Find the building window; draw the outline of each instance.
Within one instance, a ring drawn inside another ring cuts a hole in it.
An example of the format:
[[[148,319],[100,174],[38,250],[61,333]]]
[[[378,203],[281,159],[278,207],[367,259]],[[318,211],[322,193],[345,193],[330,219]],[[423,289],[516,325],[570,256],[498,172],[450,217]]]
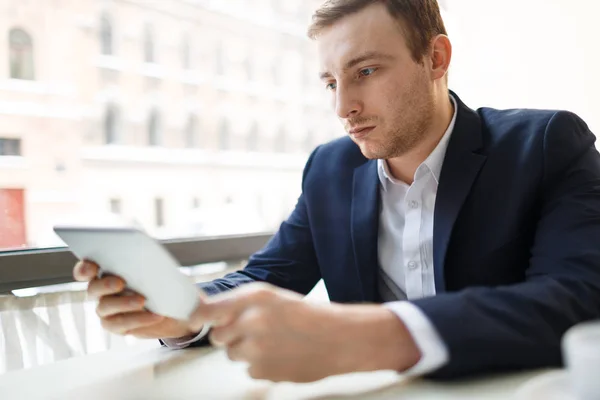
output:
[[[100,21],[100,36],[101,50],[101,54],[106,55],[112,55],[114,50],[113,49],[113,32],[111,20],[107,14],[103,14]]]
[[[21,139],[5,138],[0,138],[0,156],[21,156]]]
[[[155,198],[155,223],[157,227],[162,227],[165,225],[164,216],[164,200],[161,198]]]
[[[307,152],[311,152],[313,151],[315,146],[314,139],[314,134],[312,130],[308,130],[305,137],[304,142],[304,150]]]
[[[217,75],[224,75],[225,73],[225,54],[224,47],[222,42],[218,42],[217,45],[215,52],[216,71]]]
[[[154,34],[152,26],[150,24],[146,24],[144,28],[144,61],[147,63],[156,63],[155,45]]]
[[[119,115],[119,112],[116,106],[112,105],[108,105],[105,113],[104,120],[104,134],[105,144],[114,144],[118,142]]]
[[[219,130],[219,149],[222,150],[228,150],[230,147],[230,130],[229,123],[227,119],[222,119],[220,123]]]
[[[197,209],[200,208],[201,201],[200,200],[198,197],[194,197],[192,201],[192,207],[193,209]]]
[[[280,71],[281,66],[279,62],[275,61],[272,65],[271,69],[272,73],[272,81],[275,86],[277,86],[281,85],[281,69]]]
[[[182,39],[181,48],[182,65],[184,69],[191,69],[191,48],[189,36],[188,34],[184,34]]]
[[[185,130],[185,146],[189,148],[193,148],[197,146],[197,136],[198,124],[197,117],[193,115],[190,115],[187,122]]]
[[[245,60],[244,63],[245,70],[246,72],[247,78],[249,81],[253,81],[255,79],[254,75],[254,71],[253,62],[251,55],[248,55]]]
[[[31,36],[22,29],[15,28],[10,30],[9,37],[9,47],[10,77],[14,79],[33,80],[34,75],[33,45]]]
[[[282,153],[286,151],[287,140],[287,136],[285,128],[281,127],[279,130],[275,139],[275,152]]]
[[[122,212],[122,203],[121,199],[114,198],[109,200],[111,201],[109,202],[110,206],[110,212],[116,214],[121,214]]]
[[[148,144],[151,146],[160,146],[162,141],[161,128],[161,123],[160,116],[157,110],[153,109],[150,113],[148,121]]]
[[[246,149],[249,151],[257,151],[258,149],[259,133],[259,127],[258,122],[254,121],[251,126],[247,138]]]

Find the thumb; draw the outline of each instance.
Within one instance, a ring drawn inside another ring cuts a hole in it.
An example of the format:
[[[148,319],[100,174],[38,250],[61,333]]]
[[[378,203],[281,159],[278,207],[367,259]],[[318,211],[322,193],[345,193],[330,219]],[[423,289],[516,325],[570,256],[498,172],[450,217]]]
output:
[[[207,298],[201,298],[197,307],[190,319],[190,328],[194,330],[198,330],[205,324],[209,324],[213,326],[219,326],[226,325],[237,317],[244,309],[250,305],[245,296],[239,296],[239,292],[232,291],[223,293]]]
[[[188,328],[195,332],[201,330],[206,321],[202,313],[202,311],[205,306],[207,298],[206,293],[200,292],[197,300],[196,307],[193,311],[188,320]]]

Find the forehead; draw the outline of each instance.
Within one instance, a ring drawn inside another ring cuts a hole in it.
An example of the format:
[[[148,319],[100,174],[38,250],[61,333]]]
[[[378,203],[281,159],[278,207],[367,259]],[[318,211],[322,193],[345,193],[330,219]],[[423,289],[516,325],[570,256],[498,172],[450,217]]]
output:
[[[368,52],[384,52],[399,57],[409,53],[404,36],[397,21],[388,12],[383,4],[374,4],[358,12],[342,18],[320,32],[316,39],[320,67],[324,71],[335,71],[342,68],[345,63],[352,58]]]

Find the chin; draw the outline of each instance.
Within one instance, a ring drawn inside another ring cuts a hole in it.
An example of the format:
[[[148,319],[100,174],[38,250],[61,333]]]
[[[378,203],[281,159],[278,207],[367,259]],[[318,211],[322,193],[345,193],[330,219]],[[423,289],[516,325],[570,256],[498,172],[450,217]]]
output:
[[[360,150],[364,157],[371,160],[374,159],[386,158],[384,154],[379,150],[378,146],[374,146],[373,144],[366,141],[355,141]]]

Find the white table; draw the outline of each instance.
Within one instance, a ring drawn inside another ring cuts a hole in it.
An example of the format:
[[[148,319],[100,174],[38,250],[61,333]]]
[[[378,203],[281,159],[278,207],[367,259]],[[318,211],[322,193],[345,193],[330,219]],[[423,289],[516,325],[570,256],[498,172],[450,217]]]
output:
[[[10,372],[0,376],[0,400],[15,399],[184,399],[330,399],[338,398],[351,399],[434,399],[438,400],[461,399],[512,399],[520,385],[548,371],[536,371],[460,381],[451,383],[439,383],[416,379],[408,379],[390,371],[354,374],[333,377],[314,383],[307,384],[275,383],[253,380],[246,373],[245,365],[229,361],[223,351],[211,349],[172,350],[160,347],[153,341],[146,344],[120,350],[80,357],[32,369]]]

